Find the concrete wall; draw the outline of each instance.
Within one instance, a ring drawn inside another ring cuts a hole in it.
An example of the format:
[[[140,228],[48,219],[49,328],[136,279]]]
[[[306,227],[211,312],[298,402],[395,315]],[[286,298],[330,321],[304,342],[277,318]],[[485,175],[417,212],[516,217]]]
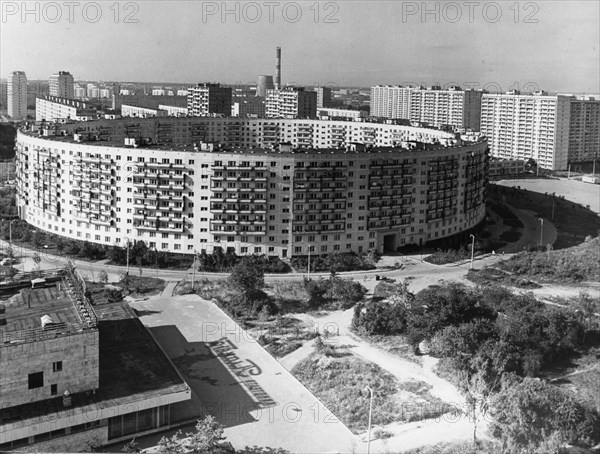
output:
[[[51,440],[31,445],[14,450],[18,452],[92,452],[92,448],[106,444],[108,440],[108,425],[75,434],[62,436]]]
[[[0,347],[0,407],[10,407],[53,397],[51,393],[51,384],[57,384],[57,396],[62,395],[67,389],[71,394],[99,388],[99,340],[98,331],[89,331],[84,333],[70,336],[64,336],[54,339]],[[35,389],[28,389],[28,375],[36,372],[43,372],[43,386]],[[62,371],[53,372],[53,362],[62,361]]]

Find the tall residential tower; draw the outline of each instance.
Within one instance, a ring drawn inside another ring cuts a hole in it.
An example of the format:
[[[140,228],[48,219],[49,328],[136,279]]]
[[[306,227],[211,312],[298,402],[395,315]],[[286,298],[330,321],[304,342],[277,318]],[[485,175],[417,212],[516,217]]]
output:
[[[27,114],[27,78],[25,72],[21,71],[15,71],[10,75],[8,83],[7,95],[8,115],[14,120],[21,120],[26,118]]]
[[[58,73],[50,76],[49,81],[49,95],[62,98],[73,99],[74,97],[74,78],[69,72],[65,71],[59,71]]]

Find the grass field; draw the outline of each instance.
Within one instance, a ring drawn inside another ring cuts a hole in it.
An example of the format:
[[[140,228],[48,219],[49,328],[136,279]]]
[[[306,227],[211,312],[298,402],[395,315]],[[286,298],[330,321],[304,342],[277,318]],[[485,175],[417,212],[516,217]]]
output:
[[[431,385],[418,381],[399,382],[395,377],[374,364],[353,356],[331,357],[316,352],[292,369],[292,374],[297,378],[335,414],[349,429],[358,434],[367,430],[370,395],[366,389],[368,385],[374,392],[372,426],[383,426],[395,422],[410,422],[438,416],[452,410],[450,406],[430,394]]]

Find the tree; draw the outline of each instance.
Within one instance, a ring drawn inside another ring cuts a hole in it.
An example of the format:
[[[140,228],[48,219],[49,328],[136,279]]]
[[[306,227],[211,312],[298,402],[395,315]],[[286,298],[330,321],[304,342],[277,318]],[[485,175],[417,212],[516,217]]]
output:
[[[175,434],[170,437],[164,436],[160,439],[157,445],[158,452],[168,454],[184,454],[184,449],[181,437],[183,432],[179,429]]]
[[[29,228],[24,228],[22,234],[20,238],[22,242],[27,242],[31,241],[31,232]]]
[[[337,300],[341,302],[341,308],[346,309],[362,299],[367,292],[366,288],[359,283],[351,279],[343,279],[338,277],[333,273],[329,280],[329,288],[326,297]]]
[[[135,438],[133,438],[130,442],[124,445],[121,452],[126,453],[137,453],[141,452],[141,449],[138,444],[135,440]]]
[[[45,234],[43,231],[36,229],[34,234],[33,237],[33,244],[34,244],[36,248],[40,248],[45,242]]]
[[[198,454],[216,454],[222,451],[220,445],[225,438],[223,436],[223,427],[213,416],[209,415],[203,419],[197,421],[194,432],[186,434],[187,439],[182,437],[182,431],[180,430],[170,437],[163,436],[158,443],[158,451],[162,453],[173,454],[193,453]]]
[[[436,333],[448,326],[461,324],[480,318],[494,320],[497,315],[496,311],[485,304],[481,304],[477,293],[469,290],[459,284],[451,284],[443,286],[432,286],[418,293],[410,305],[407,318],[408,336],[409,341],[414,347],[424,340],[431,340]]]
[[[253,290],[261,290],[264,286],[264,272],[259,268],[255,266],[249,258],[245,257],[235,265],[231,272],[228,280],[230,285],[237,291],[242,294],[246,294]]]
[[[304,278],[304,287],[308,295],[309,299],[308,304],[309,308],[314,309],[321,307],[325,304],[325,296],[327,289],[321,282],[315,281],[311,279]]]
[[[186,443],[186,451],[198,454],[216,453],[220,451],[220,444],[225,438],[223,435],[223,427],[213,416],[209,415],[202,420],[198,420],[196,427],[195,425],[196,432],[187,434],[189,439]]]
[[[55,243],[57,251],[60,253],[58,254],[62,254],[63,251],[65,246],[63,239],[59,236],[57,236]]]

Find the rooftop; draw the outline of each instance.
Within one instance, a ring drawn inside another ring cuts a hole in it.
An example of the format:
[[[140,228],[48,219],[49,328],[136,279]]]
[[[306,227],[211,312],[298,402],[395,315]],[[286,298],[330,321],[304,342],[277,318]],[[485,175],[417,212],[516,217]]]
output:
[[[93,394],[89,392],[72,394],[72,404],[71,408],[102,404],[102,406],[120,405],[141,399],[185,391],[189,389],[172,364],[128,305],[124,302],[98,305],[95,309],[98,316],[100,381],[98,390]],[[0,425],[15,421],[28,419],[58,412],[64,409],[62,396],[8,408],[0,408]]]
[[[52,287],[32,289],[31,288],[21,289],[18,294],[14,295],[4,302],[6,312],[3,318],[7,321],[6,325],[0,327],[0,333],[5,334],[17,331],[38,328],[42,328],[41,319],[42,316],[47,315],[51,317],[54,323],[61,323],[72,324],[81,322],[78,315],[65,288]]]
[[[80,333],[87,329],[95,329],[96,315],[83,294],[81,286],[77,277],[66,270],[48,270],[37,276],[33,273],[24,273],[19,279],[2,286],[0,294],[9,294],[0,299],[4,313],[2,315],[3,322],[0,326],[0,347],[10,347],[18,343],[40,341],[46,339],[69,334]],[[42,284],[42,288],[32,288],[32,284],[38,281]],[[34,279],[38,277],[44,279]]]

